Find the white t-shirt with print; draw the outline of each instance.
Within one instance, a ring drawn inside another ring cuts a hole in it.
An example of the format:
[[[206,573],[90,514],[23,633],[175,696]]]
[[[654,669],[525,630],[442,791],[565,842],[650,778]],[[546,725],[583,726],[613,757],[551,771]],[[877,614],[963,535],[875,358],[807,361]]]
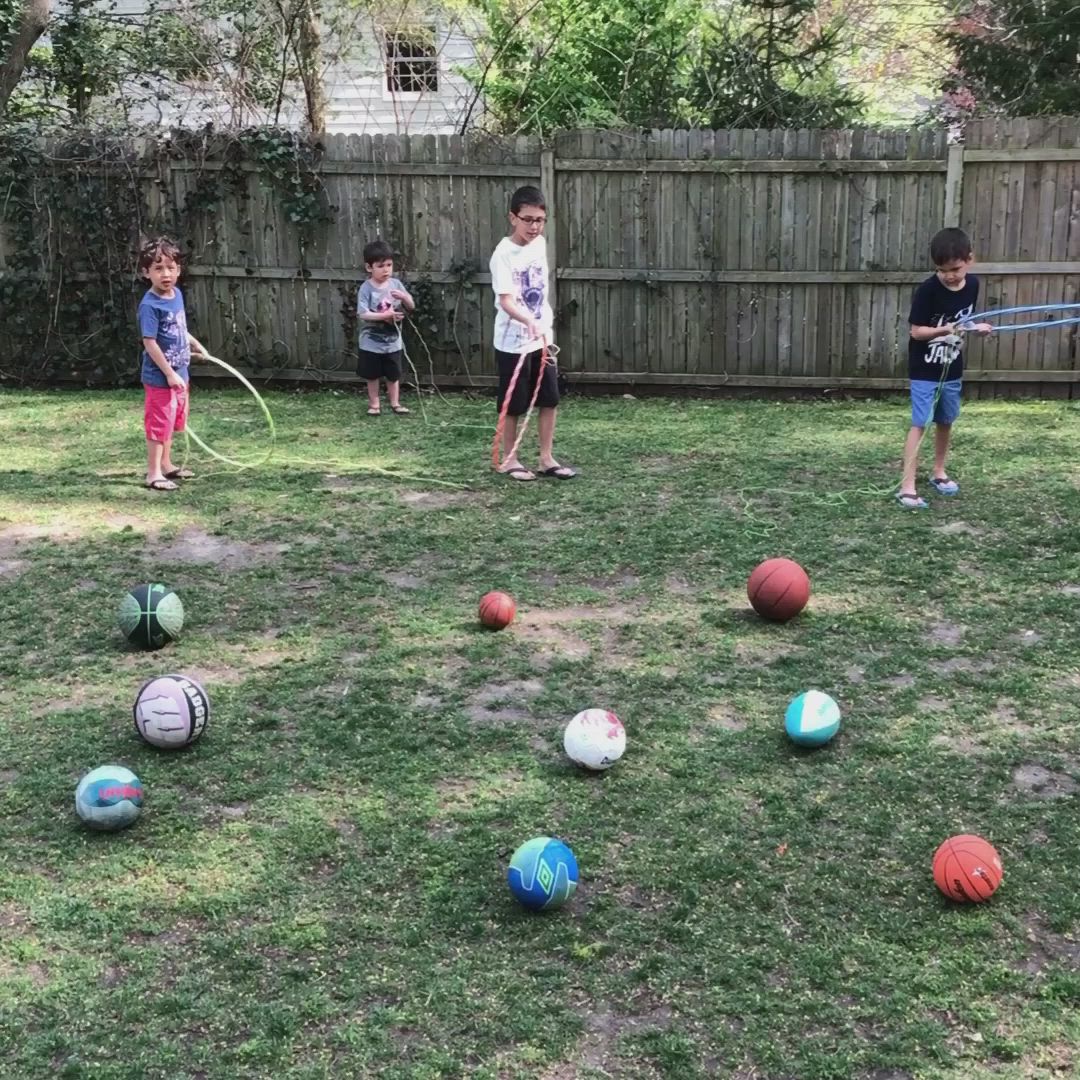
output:
[[[508,236],[499,242],[490,260],[490,270],[495,297],[496,313],[494,332],[494,347],[502,352],[519,353],[528,348],[530,352],[541,347],[541,341],[528,341],[525,325],[504,312],[499,305],[499,295],[510,293],[516,305],[530,312],[550,344],[552,340],[554,319],[548,293],[548,266],[546,240],[541,235],[524,246],[514,243]]]

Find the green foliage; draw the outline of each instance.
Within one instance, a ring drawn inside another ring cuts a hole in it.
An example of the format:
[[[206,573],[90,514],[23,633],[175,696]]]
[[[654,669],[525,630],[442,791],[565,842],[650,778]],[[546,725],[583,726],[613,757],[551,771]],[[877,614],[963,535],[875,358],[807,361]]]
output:
[[[572,0],[545,0],[527,7],[495,0],[477,0],[487,26],[481,45],[482,62],[465,74],[482,95],[497,130],[549,132],[563,126],[781,126],[846,122],[857,114],[861,99],[838,83],[833,61],[842,46],[839,25],[808,34],[806,24],[815,0],[741,0],[720,9],[702,0],[605,0],[585,5]]]
[[[1014,116],[1080,113],[1080,6],[1073,0],[967,0],[961,7],[948,39],[956,53],[956,72],[944,83],[947,90],[967,90],[973,97],[971,107],[978,112],[996,112]]]
[[[97,133],[70,134],[45,143],[35,128],[11,126],[0,130],[0,227],[8,241],[7,268],[0,276],[0,335],[4,377],[27,382],[72,379],[97,384],[129,383],[134,373],[134,311],[145,286],[138,275],[134,260],[141,238],[163,232],[177,237],[187,252],[214,235],[224,207],[237,212],[230,224],[243,235],[252,233],[251,181],[270,187],[291,226],[301,269],[313,232],[335,220],[336,208],[328,204],[319,173],[321,146],[290,130],[254,129],[234,133],[176,132],[167,138],[150,134],[141,139]],[[147,196],[150,176],[164,176],[173,157],[197,164],[178,203],[173,183],[158,181],[153,213]]]

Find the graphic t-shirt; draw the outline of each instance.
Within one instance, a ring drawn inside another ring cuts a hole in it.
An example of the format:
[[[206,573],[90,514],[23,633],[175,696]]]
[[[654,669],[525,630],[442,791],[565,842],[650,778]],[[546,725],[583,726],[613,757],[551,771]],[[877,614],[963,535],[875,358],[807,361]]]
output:
[[[492,286],[495,293],[496,316],[494,331],[494,347],[503,352],[520,353],[528,346],[531,352],[541,347],[541,341],[529,342],[525,325],[505,313],[499,305],[499,296],[509,293],[517,305],[528,310],[539,325],[549,344],[552,340],[553,313],[548,296],[548,270],[547,249],[544,237],[540,236],[523,246],[515,243],[508,237],[499,242],[490,260]]]
[[[180,288],[174,287],[172,297],[166,298],[158,295],[152,289],[147,291],[138,308],[138,318],[141,338],[155,338],[171,368],[179,374],[186,384],[189,380],[189,367],[191,356],[183,298]],[[168,380],[144,349],[142,353],[141,381],[145,385],[156,387],[168,387]]]
[[[373,322],[360,317],[359,348],[366,351],[378,353],[392,353],[401,348],[399,330],[401,324],[391,321]],[[377,288],[370,279],[363,282],[358,291],[357,304],[357,315],[362,316],[367,312],[381,312],[402,309],[401,302],[391,297],[390,292],[394,289],[406,291],[402,282],[397,277],[391,277]]]
[[[935,274],[918,285],[914,291],[909,319],[910,325],[934,327],[962,321],[974,314],[979,292],[979,280],[974,274],[967,274],[963,288],[955,292],[946,288]],[[909,337],[909,379],[938,382],[943,376],[943,364],[947,369],[945,380],[961,379],[963,370],[962,341],[954,343],[939,339],[921,342]]]

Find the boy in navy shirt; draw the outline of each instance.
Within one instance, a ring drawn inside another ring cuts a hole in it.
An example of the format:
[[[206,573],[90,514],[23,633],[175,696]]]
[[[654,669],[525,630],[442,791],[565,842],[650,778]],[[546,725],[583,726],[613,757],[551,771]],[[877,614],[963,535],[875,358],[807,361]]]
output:
[[[935,427],[935,460],[928,482],[940,495],[955,496],[960,486],[947,475],[945,464],[953,424],[959,416],[963,372],[962,332],[969,329],[985,335],[994,329],[987,323],[964,325],[974,312],[979,293],[979,281],[969,270],[974,261],[970,239],[962,229],[950,228],[939,231],[931,240],[930,255],[937,272],[915,288],[910,313],[909,366],[912,424],[905,444],[903,474],[896,500],[906,509],[926,509],[929,504],[916,493],[916,474],[918,450],[926,427],[933,420]]]

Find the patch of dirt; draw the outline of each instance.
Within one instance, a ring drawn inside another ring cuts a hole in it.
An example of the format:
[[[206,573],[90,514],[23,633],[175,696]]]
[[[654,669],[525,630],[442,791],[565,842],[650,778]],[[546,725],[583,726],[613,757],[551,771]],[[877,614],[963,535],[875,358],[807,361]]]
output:
[[[220,815],[227,820],[239,820],[246,817],[250,809],[250,803],[246,802],[240,802],[233,805],[220,807]]]
[[[21,559],[0,559],[0,578],[7,577],[14,577],[24,572],[30,564],[29,561]]]
[[[962,521],[956,521],[930,527],[935,531],[947,535],[961,535],[980,536],[984,535],[985,530],[979,528]]]
[[[746,722],[729,703],[720,703],[710,707],[707,713],[709,726],[733,732],[740,732],[745,730],[747,726]]]
[[[155,547],[153,554],[157,560],[197,564],[224,564],[230,568],[245,567],[273,561],[290,549],[290,544],[266,542],[252,543],[212,535],[196,527],[187,527],[178,536],[164,547]]]
[[[9,769],[5,770],[0,770],[0,786],[6,786],[12,784],[18,780],[20,773],[16,770]]]
[[[523,774],[516,770],[510,770],[497,777],[480,779],[472,778],[445,778],[438,783],[435,789],[438,796],[440,809],[445,811],[458,807],[475,805],[477,792],[482,791],[503,799],[513,792],[525,782]]]
[[[24,546],[38,540],[67,541],[80,539],[92,534],[95,530],[83,524],[76,524],[69,520],[44,524],[13,524],[0,528],[0,557],[19,554]],[[112,512],[87,515],[87,520],[94,519],[96,524],[105,526],[111,530],[132,532],[137,529],[149,537],[156,536],[159,530],[158,526],[139,517]]]
[[[21,930],[29,926],[29,922],[23,909],[11,902],[0,903],[0,932],[7,930]]]
[[[676,574],[668,574],[664,580],[664,586],[667,592],[680,596],[693,596],[697,594],[698,590],[683,577]]]
[[[1066,595],[1075,596],[1080,596],[1080,585],[1066,585],[1061,587],[1061,592]]]
[[[419,589],[425,586],[426,582],[421,578],[406,571],[398,572],[386,572],[381,575],[386,582],[397,588],[407,590],[412,590]]]
[[[980,742],[971,736],[946,733],[940,733],[931,739],[932,745],[938,746],[964,756],[975,756],[983,752],[985,748]]]
[[[878,1068],[865,1073],[858,1074],[857,1080],[914,1080],[914,1074],[902,1069],[886,1068]]]
[[[921,698],[917,704],[917,708],[921,711],[934,712],[942,712],[948,710],[950,706],[948,701],[942,698],[933,695],[929,695]]]
[[[218,650],[221,655],[220,662],[208,665],[185,665],[182,671],[200,682],[212,694],[214,685],[236,685],[252,677],[254,672],[274,666],[287,660],[297,658],[296,653],[287,648],[274,644],[279,631],[272,630],[247,640],[247,644],[241,647],[222,643]],[[144,654],[134,654],[137,660]]]
[[[1069,971],[1080,971],[1080,941],[1073,937],[1059,934],[1050,929],[1039,915],[1031,912],[1024,916],[1025,935],[1030,945],[1029,955],[1019,967],[1022,972],[1034,975],[1039,975],[1049,968],[1062,969]]]
[[[844,670],[844,677],[852,684],[860,684],[864,682],[865,674],[865,670],[861,667],[853,665]]]
[[[954,657],[940,663],[930,665],[937,674],[947,675],[958,673],[983,673],[994,670],[996,666],[992,660],[986,659],[975,659],[968,657]]]
[[[912,688],[916,682],[915,676],[905,673],[894,675],[883,680],[886,686],[896,690]]]
[[[805,652],[805,647],[787,643],[751,642],[740,641],[736,645],[734,651],[735,661],[743,667],[754,668],[765,668],[784,658]]]
[[[412,703],[414,709],[433,709],[442,706],[442,699],[425,691],[418,691]]]
[[[612,605],[605,607],[571,607],[541,611],[530,611],[519,614],[514,630],[515,636],[543,653],[569,659],[581,659],[589,656],[592,650],[588,642],[567,627],[582,622],[590,623],[627,624],[635,619],[635,610],[627,605]]]
[[[932,642],[948,645],[958,645],[962,639],[965,631],[963,627],[948,621],[939,621],[934,623],[929,627],[928,636]]]
[[[631,588],[635,588],[640,585],[641,580],[639,576],[629,572],[622,572],[608,575],[594,577],[586,579],[584,583],[592,588],[600,590],[617,590]]]
[[[649,1031],[666,1030],[671,1026],[672,1012],[667,1006],[660,1006],[634,1014],[616,1012],[609,1004],[602,1003],[594,1008],[577,1010],[582,1014],[585,1031],[568,1061],[551,1066],[539,1076],[539,1080],[579,1080],[585,1070],[597,1070],[605,1075],[618,1076],[619,1072],[617,1042],[625,1035]]]
[[[543,683],[533,679],[487,683],[471,695],[464,713],[475,722],[483,724],[528,721],[533,718],[527,709],[520,708],[517,703],[531,700],[543,692]]]
[[[71,711],[87,708],[100,708],[114,704],[116,696],[115,688],[89,687],[80,683],[74,683],[66,688],[63,697],[54,697],[32,708],[30,715],[37,719],[54,713]]]
[[[1041,635],[1033,629],[1024,629],[1017,632],[1014,637],[1021,645],[1030,646],[1037,644],[1041,639]]]
[[[1080,787],[1068,774],[1051,770],[1037,764],[1029,763],[1018,766],[1012,772],[1012,783],[1020,792],[1038,799],[1053,799],[1066,797],[1075,793]]]
[[[470,499],[469,493],[456,491],[442,491],[422,492],[413,491],[401,493],[400,498],[404,504],[414,509],[423,510],[440,510],[467,503]]]

